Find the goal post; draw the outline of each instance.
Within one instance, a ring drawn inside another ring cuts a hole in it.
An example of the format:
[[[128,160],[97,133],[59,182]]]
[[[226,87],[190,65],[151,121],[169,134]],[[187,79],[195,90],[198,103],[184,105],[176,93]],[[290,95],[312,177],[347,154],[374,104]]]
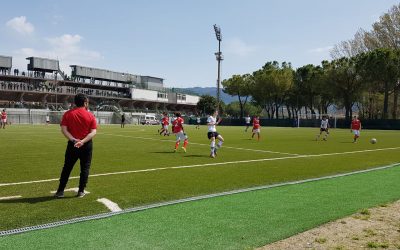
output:
[[[61,111],[39,110],[35,110],[33,109],[29,111],[29,123],[32,124],[48,124],[46,123],[53,124],[60,124],[63,115],[66,111],[67,110]]]

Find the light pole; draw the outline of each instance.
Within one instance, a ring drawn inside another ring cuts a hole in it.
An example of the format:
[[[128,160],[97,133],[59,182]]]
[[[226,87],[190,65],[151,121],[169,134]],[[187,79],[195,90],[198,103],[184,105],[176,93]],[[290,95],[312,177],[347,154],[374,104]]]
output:
[[[223,59],[222,53],[221,50],[221,42],[222,40],[221,31],[220,27],[215,24],[214,23],[214,28],[216,37],[218,41],[218,52],[215,53],[216,57],[216,59],[218,62],[218,68],[217,87],[217,111],[219,111],[220,105],[220,64]]]

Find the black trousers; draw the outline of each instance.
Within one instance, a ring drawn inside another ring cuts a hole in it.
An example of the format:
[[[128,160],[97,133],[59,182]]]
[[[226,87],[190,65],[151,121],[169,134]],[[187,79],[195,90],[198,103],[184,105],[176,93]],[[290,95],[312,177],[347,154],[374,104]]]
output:
[[[89,171],[91,163],[93,145],[92,141],[86,142],[82,147],[78,148],[74,147],[73,142],[69,141],[66,149],[65,156],[64,166],[61,173],[60,182],[58,192],[64,190],[66,186],[71,172],[74,166],[78,159],[80,160],[80,172],[79,191],[82,192],[85,188],[88,181]]]

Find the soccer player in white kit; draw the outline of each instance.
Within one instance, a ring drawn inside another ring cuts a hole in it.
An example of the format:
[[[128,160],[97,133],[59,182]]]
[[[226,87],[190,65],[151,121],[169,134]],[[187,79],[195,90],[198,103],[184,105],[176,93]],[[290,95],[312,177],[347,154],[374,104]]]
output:
[[[251,119],[249,115],[248,114],[245,118],[246,127],[245,132],[247,132],[248,128],[249,128]]]
[[[218,110],[214,111],[212,115],[209,116],[207,120],[208,129],[208,133],[207,135],[208,137],[211,141],[211,150],[210,157],[215,158],[215,157],[217,154],[217,149],[219,149],[222,145],[224,141],[223,137],[216,131],[216,125],[218,125],[220,123],[221,119],[220,119],[217,121]],[[216,139],[218,139],[219,140],[217,145],[215,145],[216,143]]]
[[[197,116],[196,120],[197,124],[195,128],[197,129],[201,129],[200,128],[201,119],[200,116]]]
[[[329,121],[326,116],[323,116],[321,122],[320,128],[320,132],[318,136],[317,134],[316,140],[318,141],[322,133],[325,132],[325,134],[323,140],[326,141],[329,134]]]

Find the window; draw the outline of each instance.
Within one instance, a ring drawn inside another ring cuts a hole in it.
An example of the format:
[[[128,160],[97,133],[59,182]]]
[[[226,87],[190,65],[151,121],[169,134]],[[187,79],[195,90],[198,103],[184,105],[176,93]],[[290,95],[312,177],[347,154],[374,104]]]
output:
[[[163,99],[167,99],[167,93],[163,92],[158,92],[157,95],[158,98]]]
[[[186,95],[184,94],[177,94],[177,99],[181,101],[186,101]]]

